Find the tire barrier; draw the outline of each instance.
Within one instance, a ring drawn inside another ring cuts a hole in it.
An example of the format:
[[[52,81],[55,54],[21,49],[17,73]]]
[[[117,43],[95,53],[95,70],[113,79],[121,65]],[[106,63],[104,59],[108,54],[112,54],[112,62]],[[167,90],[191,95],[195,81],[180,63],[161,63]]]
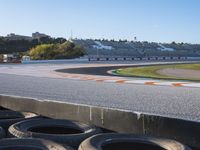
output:
[[[185,144],[195,150],[200,149],[200,143],[199,145],[200,138],[199,134],[200,128],[200,123],[198,122],[186,120],[175,118],[171,118],[167,117],[135,112],[131,112],[122,110],[112,109],[97,107],[81,105],[66,103],[55,102],[49,101],[39,101],[36,99],[23,98],[7,96],[0,96],[2,106],[5,107],[16,110],[20,110],[22,111],[27,109],[32,112],[36,112],[47,117],[53,118],[77,120],[81,122],[83,121],[87,123],[93,124],[99,127],[119,133],[123,133],[141,135],[147,135],[147,136],[164,138],[173,139]],[[34,106],[36,107],[28,107],[33,105],[33,101],[35,101]],[[57,110],[53,112],[52,110]]]
[[[10,109],[5,108],[0,106],[0,111],[5,111]]]
[[[9,127],[10,126],[15,123],[26,119],[35,118],[37,117],[37,115],[33,113],[27,112],[19,112],[8,110],[4,110],[6,111],[0,111],[0,126],[3,127],[6,131]]]
[[[0,150],[74,150],[71,147],[67,146],[63,146],[59,144],[48,140],[38,139],[20,139],[13,138],[9,139],[6,139],[0,140]]]
[[[78,147],[82,141],[91,136],[97,134],[101,132],[101,130],[93,126],[91,126],[84,124],[72,121],[55,119],[31,119],[33,120],[28,120],[16,123],[9,127],[9,133],[15,137],[22,138],[29,137],[46,139],[65,144],[69,145],[73,147]]]
[[[144,137],[132,135],[124,134],[100,134],[89,138],[82,142],[78,150],[123,150],[121,149],[128,150],[138,149],[147,150],[191,150],[190,148],[176,141],[172,140],[155,138],[148,137]]]
[[[1,127],[0,128],[0,139],[7,137],[6,136],[5,130]]]

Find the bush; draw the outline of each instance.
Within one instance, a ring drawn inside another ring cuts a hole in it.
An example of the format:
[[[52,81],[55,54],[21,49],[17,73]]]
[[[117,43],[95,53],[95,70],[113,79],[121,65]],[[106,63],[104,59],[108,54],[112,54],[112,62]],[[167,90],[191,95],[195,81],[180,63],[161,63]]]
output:
[[[78,46],[77,46],[73,43],[68,41],[61,44],[45,44],[39,45],[34,48],[31,49],[29,53],[32,59],[36,60],[53,59],[66,59],[79,57],[84,55],[84,51],[82,47]]]

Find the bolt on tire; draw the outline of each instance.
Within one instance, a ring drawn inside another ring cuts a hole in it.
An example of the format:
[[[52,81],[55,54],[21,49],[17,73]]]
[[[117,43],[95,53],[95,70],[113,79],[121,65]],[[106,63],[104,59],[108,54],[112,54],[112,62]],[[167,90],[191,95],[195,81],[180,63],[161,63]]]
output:
[[[124,134],[98,134],[100,135],[96,135],[87,139],[81,143],[78,150],[131,150],[135,149],[148,150],[191,150],[190,148],[176,141],[172,140],[155,138],[148,137],[144,137],[132,135]]]
[[[0,140],[0,150],[74,150],[71,147],[67,146],[63,146],[59,144],[48,140],[40,139],[22,139],[12,138],[10,139],[6,139]]]
[[[101,132],[101,130],[93,126],[91,126],[84,124],[72,121],[67,120],[51,119],[45,119],[39,118],[41,119],[36,119],[28,120],[16,123],[9,127],[9,133],[14,136],[20,138],[30,137],[47,139],[61,143],[67,144],[73,147],[78,147],[82,141],[91,136],[97,134]]]
[[[37,115],[33,113],[27,112],[19,112],[8,110],[4,110],[6,111],[0,111],[0,126],[4,128],[6,131],[9,127],[10,126],[15,123],[23,120],[37,117]]]

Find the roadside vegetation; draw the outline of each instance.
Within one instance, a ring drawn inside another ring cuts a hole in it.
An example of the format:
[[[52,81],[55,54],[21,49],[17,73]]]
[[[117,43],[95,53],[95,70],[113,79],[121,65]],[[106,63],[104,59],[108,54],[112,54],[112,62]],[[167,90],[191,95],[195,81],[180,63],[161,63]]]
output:
[[[200,76],[199,79],[191,78],[181,78],[169,76],[162,75],[158,73],[159,70],[167,68],[179,69],[183,69],[194,70],[200,71],[200,64],[178,64],[176,65],[157,65],[153,66],[137,67],[131,68],[119,69],[115,71],[116,74],[124,76],[129,76],[136,77],[147,78],[164,79],[181,80],[185,80],[200,81]]]
[[[4,55],[0,54],[0,63],[3,62],[3,56]]]
[[[31,58],[31,59],[35,60],[39,60],[56,59],[67,59],[76,58],[84,55],[84,50],[83,48],[79,46],[74,44],[74,43],[67,41],[61,44],[42,44],[35,47],[31,49],[28,53],[28,54]]]
[[[2,37],[0,37],[0,54],[9,54],[16,53],[25,52],[38,45],[45,44],[58,44],[66,42],[66,39],[62,38],[57,38],[43,37],[39,39],[27,40],[7,40],[6,38]]]
[[[37,60],[56,59],[67,59],[76,58],[84,55],[84,51],[83,48],[63,38],[57,38],[43,37],[39,39],[29,40],[7,40],[6,38],[2,37],[0,37],[0,61],[1,63],[3,58],[2,54],[15,54],[19,56],[20,58],[25,55],[29,55],[33,60]]]

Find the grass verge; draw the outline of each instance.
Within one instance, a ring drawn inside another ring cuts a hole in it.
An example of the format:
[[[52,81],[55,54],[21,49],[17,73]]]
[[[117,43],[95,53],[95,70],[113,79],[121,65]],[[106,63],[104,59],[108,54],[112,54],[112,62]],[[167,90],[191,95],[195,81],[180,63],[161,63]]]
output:
[[[181,78],[169,76],[161,75],[157,73],[159,69],[172,68],[194,70],[199,70],[200,72],[200,64],[178,64],[174,65],[159,65],[151,66],[139,67],[129,68],[119,69],[115,71],[116,74],[124,76],[140,77],[145,78],[165,79],[178,80],[185,80],[196,81],[200,81],[200,77],[198,78]]]

